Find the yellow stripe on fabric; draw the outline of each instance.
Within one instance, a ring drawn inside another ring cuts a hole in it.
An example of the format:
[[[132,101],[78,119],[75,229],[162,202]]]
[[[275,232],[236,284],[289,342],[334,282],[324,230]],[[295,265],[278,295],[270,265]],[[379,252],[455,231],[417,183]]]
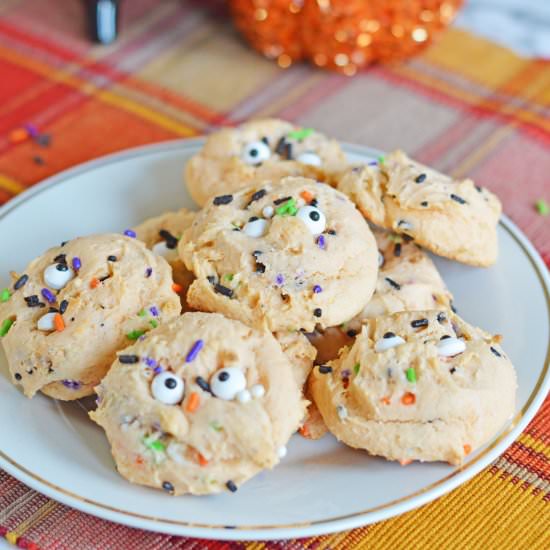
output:
[[[246,542],[245,545],[246,550],[262,550],[266,548],[266,544],[263,542]]]
[[[550,460],[550,447],[543,442],[534,438],[527,433],[523,433],[518,439],[518,441],[527,447],[546,456]]]
[[[49,66],[13,52],[5,48],[0,47],[0,56],[14,64],[22,66],[53,81],[61,83],[79,90],[83,93],[91,96],[111,105],[119,107],[140,117],[182,136],[190,136],[196,133],[191,127],[178,123],[156,111],[152,110],[129,99],[118,96],[111,91],[101,91],[98,87],[91,83],[76,77],[70,73],[81,67],[76,64],[69,64],[64,70],[53,71]]]
[[[20,524],[12,531],[5,535],[7,539],[9,534],[14,541],[14,542],[8,539],[12,544],[16,544],[17,540],[21,537],[38,522],[43,520],[47,516],[51,514],[59,505],[56,501],[48,500],[45,504],[38,509],[28,518]]]
[[[18,182],[4,175],[0,174],[0,188],[1,188],[13,194],[17,194],[25,190],[25,186]]]

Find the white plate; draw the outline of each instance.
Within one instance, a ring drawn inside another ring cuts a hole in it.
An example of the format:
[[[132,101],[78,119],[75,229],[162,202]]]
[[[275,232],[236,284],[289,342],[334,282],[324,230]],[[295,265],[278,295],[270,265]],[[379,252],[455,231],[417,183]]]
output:
[[[549,389],[550,284],[546,268],[529,242],[506,217],[499,226],[500,252],[498,264],[490,269],[477,269],[438,259],[438,267],[455,296],[460,315],[473,324],[504,335],[504,348],[516,366],[519,383],[517,415],[498,437],[469,458],[461,469],[444,464],[413,464],[405,468],[339,445],[330,435],[315,443],[294,435],[287,456],[275,470],[260,474],[233,494],[203,497],[172,497],[155,490],[130,485],[116,474],[103,432],[87,419],[84,403],[61,404],[40,395],[29,402],[9,383],[4,355],[0,355],[0,417],[2,421],[0,444],[0,467],[33,488],[65,504],[103,518],[141,528],[180,535],[222,539],[270,539],[309,536],[357,527],[396,515],[433,500],[472,477],[506,449],[534,415]],[[0,261],[0,289],[7,285],[8,270],[23,270],[28,261],[52,245],[75,236],[94,232],[121,231],[145,218],[179,206],[193,206],[180,181],[185,160],[202,145],[200,139],[159,144],[105,157],[55,176],[14,199],[0,210],[0,233],[3,237]],[[377,152],[356,146],[345,146],[353,160],[373,158]]]

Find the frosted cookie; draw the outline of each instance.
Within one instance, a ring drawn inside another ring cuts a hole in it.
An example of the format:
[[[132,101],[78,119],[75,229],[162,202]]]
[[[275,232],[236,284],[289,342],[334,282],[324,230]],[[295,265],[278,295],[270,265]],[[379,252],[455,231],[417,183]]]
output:
[[[452,309],[452,297],[430,257],[413,242],[405,236],[401,236],[374,229],[373,232],[379,249],[379,269],[376,287],[372,298],[359,314],[341,326],[315,332],[308,336],[318,350],[317,363],[324,363],[337,357],[339,348],[353,343],[355,335],[360,333],[363,320],[403,311]]]
[[[310,377],[310,390],[328,428],[341,441],[352,447],[366,450],[371,454],[406,463],[412,460],[429,461],[444,461],[459,465],[467,454],[488,441],[515,412],[516,375],[513,366],[498,344],[499,339],[469,325],[451,312],[424,311],[400,313],[367,321],[362,331],[351,348],[345,348],[337,360],[314,368]]]
[[[131,482],[162,489],[171,494],[204,494],[235,490],[262,469],[272,469],[286,453],[285,445],[302,420],[305,406],[290,363],[271,333],[260,332],[217,314],[190,312],[148,334],[145,339],[122,351],[97,390],[99,405],[90,415],[106,432],[119,473]]]
[[[148,219],[137,226],[133,228],[137,238],[145,243],[147,247],[152,250],[154,254],[164,257],[172,268],[172,276],[175,284],[175,288],[180,296],[184,310],[187,306],[185,298],[187,290],[194,278],[193,274],[187,269],[179,257],[177,250],[178,242],[183,232],[191,225],[196,213],[183,208],[177,211],[164,213],[156,217]]]
[[[275,119],[262,119],[245,123],[236,128],[225,128],[209,136],[202,150],[187,162],[185,170],[185,180],[188,190],[192,197],[200,206],[204,206],[211,197],[236,191],[253,183],[265,180],[277,180],[285,176],[306,176],[322,181],[332,182],[336,176],[347,167],[346,158],[338,143],[311,129],[298,127],[286,121]]]
[[[312,331],[318,323],[322,328],[339,324],[352,317],[364,307],[374,290],[378,265],[376,244],[368,226],[353,204],[342,194],[328,186],[305,178],[289,177],[275,183],[265,183],[231,194],[217,196],[200,212],[180,241],[179,252],[186,265],[197,277],[188,291],[187,300],[191,307],[205,311],[215,311],[253,326],[263,326],[272,331],[300,330]]]
[[[380,226],[413,238],[415,242],[439,255],[461,262],[477,266],[490,266],[496,261],[498,252],[497,225],[501,211],[501,205],[497,197],[486,189],[476,186],[472,180],[455,180],[410,159],[403,152],[397,151],[387,156],[382,163],[372,163],[366,166],[349,169],[338,183],[338,188],[352,199],[367,219]]]
[[[178,297],[172,289],[173,282],[170,268],[164,259],[147,250],[144,244],[129,236],[106,234],[78,238],[51,249],[30,263],[22,273],[14,275],[12,286],[4,291],[7,301],[0,303],[1,342],[4,348],[13,382],[21,386],[26,396],[31,397],[38,391],[57,399],[72,400],[91,394],[114,360],[116,352],[152,328],[179,315],[181,308]]]

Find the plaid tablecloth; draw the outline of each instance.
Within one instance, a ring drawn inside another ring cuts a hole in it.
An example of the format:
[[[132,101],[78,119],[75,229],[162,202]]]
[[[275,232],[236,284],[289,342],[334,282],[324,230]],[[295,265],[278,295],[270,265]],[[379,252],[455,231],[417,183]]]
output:
[[[550,63],[521,59],[500,47],[453,29],[423,55],[405,64],[373,69],[352,79],[299,66],[284,71],[250,51],[233,32],[221,2],[131,0],[123,3],[122,37],[110,47],[95,47],[86,40],[83,1],[5,0],[0,5],[0,203],[46,177],[90,158],[141,144],[204,133],[221,124],[233,124],[252,116],[278,116],[319,129],[341,139],[388,150],[399,146],[420,160],[457,176],[470,175],[499,194],[507,214],[522,228],[550,264],[550,217],[538,214],[533,204],[540,198],[550,202]],[[281,542],[253,543],[220,543],[166,536],[124,527],[77,512],[36,493],[0,470],[0,535],[23,548],[60,549],[250,548],[479,548],[550,548],[550,402],[549,398],[521,437],[489,468],[452,493],[420,509],[388,521],[336,535]],[[25,139],[24,127],[41,137]]]

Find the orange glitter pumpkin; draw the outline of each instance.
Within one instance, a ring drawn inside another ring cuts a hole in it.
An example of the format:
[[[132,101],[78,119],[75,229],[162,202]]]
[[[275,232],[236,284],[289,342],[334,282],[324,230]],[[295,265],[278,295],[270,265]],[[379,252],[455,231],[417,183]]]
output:
[[[437,32],[446,27],[452,20],[463,0],[230,0],[229,4],[237,27],[253,47],[269,58],[276,59],[279,65],[284,68],[299,60],[308,59],[318,66],[337,70],[351,76],[359,69],[373,62],[392,60],[412,56],[426,46]]]

